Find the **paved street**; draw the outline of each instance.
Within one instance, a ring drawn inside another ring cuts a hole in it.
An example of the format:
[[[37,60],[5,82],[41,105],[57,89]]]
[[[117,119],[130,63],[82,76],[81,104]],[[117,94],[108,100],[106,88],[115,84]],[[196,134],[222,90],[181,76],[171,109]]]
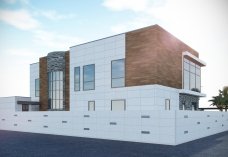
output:
[[[150,144],[127,142],[94,139],[74,137],[65,136],[49,135],[17,132],[0,130],[0,157],[43,157],[47,156],[64,157],[118,157],[183,157],[228,157],[228,132],[226,132],[215,135],[201,139],[183,144],[177,146],[173,146]]]

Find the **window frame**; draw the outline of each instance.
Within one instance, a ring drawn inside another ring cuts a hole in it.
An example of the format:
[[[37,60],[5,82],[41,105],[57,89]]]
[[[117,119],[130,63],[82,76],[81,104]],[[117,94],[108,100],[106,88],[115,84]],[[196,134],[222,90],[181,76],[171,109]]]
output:
[[[115,99],[111,100],[111,111],[113,111],[113,101],[124,101],[124,110],[122,111],[126,111],[126,99]]]
[[[37,78],[35,80],[35,97],[40,97],[40,93],[39,95],[40,89],[40,80],[41,79]],[[38,80],[38,85],[39,85],[37,90],[37,82]]]
[[[171,110],[171,103],[170,99],[165,99],[165,110]],[[168,105],[168,109],[167,106],[167,104]],[[167,103],[168,101],[168,104]]]
[[[65,110],[65,107],[64,103],[65,99],[64,92],[65,92],[64,85],[64,72],[62,71],[50,71],[52,72],[48,72],[48,107],[50,110],[61,111]],[[60,77],[62,74],[62,78]]]
[[[186,58],[184,58],[183,61],[183,89],[190,90],[192,91],[194,89],[198,89],[200,93],[201,91],[201,67],[197,64],[193,62]],[[186,88],[185,84],[186,82],[185,77],[186,71],[188,74],[188,85]],[[186,69],[185,65],[188,64],[188,69]],[[193,81],[192,79],[193,77]],[[199,84],[199,88],[198,86]],[[193,68],[195,69],[192,69]],[[197,82],[198,81],[200,82]]]
[[[25,112],[29,111],[29,105],[27,104],[22,104],[22,111]]]
[[[95,80],[96,72],[95,74],[96,71],[95,64],[87,64],[89,65],[84,65],[83,68],[83,91],[95,90]],[[92,81],[87,81],[85,82],[85,77],[84,79],[85,73],[85,67],[90,66],[94,65],[92,66],[94,66],[94,80]],[[89,82],[94,82],[93,87],[93,89],[85,89],[85,83],[88,83]]]
[[[88,111],[95,111],[95,101],[93,100],[89,101],[88,102]],[[93,102],[94,104],[93,110],[89,110],[90,108],[89,104],[91,103],[89,102]]]
[[[112,60],[111,63],[111,88],[120,88],[125,87],[125,83],[126,69],[125,62],[125,58],[121,58],[123,59]],[[124,77],[121,77],[113,78],[113,62],[118,61],[119,61],[122,60],[124,61]],[[124,79],[124,83],[123,86],[121,86],[113,87],[113,80],[116,79]]]
[[[81,71],[80,66],[78,66],[76,67],[74,67],[74,91],[80,91],[81,87],[80,82],[81,84],[81,74],[80,76]],[[76,81],[76,70],[78,67],[79,73],[79,82]],[[78,90],[77,88],[76,90],[76,84],[80,85],[79,86]]]

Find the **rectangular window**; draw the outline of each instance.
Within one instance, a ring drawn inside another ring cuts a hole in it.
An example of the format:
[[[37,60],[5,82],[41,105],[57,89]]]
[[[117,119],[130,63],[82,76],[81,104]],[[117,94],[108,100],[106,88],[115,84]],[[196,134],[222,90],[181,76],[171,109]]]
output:
[[[126,105],[125,100],[112,100],[111,103],[111,111],[125,111],[126,109]]]
[[[191,62],[190,63],[190,71],[191,73],[195,73],[195,63]]]
[[[22,111],[29,111],[29,105],[25,104],[22,104]]]
[[[111,87],[113,88],[120,87],[124,87],[125,85],[125,59],[118,59],[120,60],[115,60],[111,62]]]
[[[195,74],[191,73],[190,74],[190,90],[193,90],[195,87],[195,80],[196,82],[195,78]]]
[[[40,85],[39,79],[40,78],[36,79],[35,80],[35,96],[38,97],[39,97],[40,86],[39,83]]]
[[[64,90],[64,79],[63,75],[64,75],[63,71],[53,71],[48,73],[48,105],[48,109],[55,110],[64,110],[64,94],[63,96]]]
[[[189,71],[185,70],[184,71],[184,89],[188,89],[189,91],[190,80],[189,75]]]
[[[200,66],[190,61],[185,58],[184,57],[184,62],[183,77],[184,77],[183,80],[183,88],[186,89],[200,92],[201,90],[201,71]]]
[[[196,75],[196,90],[197,88],[200,92],[201,87],[201,83],[200,76]]]
[[[80,67],[75,67],[74,70],[74,91],[80,91]]]
[[[95,111],[95,101],[88,101],[88,111]]]
[[[94,90],[95,88],[95,64],[93,64],[89,65],[83,66],[83,90]]]
[[[165,110],[170,110],[170,99],[165,99]]]

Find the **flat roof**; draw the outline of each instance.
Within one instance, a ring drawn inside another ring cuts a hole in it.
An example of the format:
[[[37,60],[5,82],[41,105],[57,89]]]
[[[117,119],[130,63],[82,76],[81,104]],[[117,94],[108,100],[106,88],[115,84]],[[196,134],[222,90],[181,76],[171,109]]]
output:
[[[160,26],[157,24],[153,24],[155,25],[151,25],[149,26],[143,27],[129,31],[121,33],[114,35],[113,35],[106,37],[94,40],[79,44],[72,46],[70,48],[82,45],[97,41],[109,38],[120,35],[125,34],[129,32],[136,31],[136,30],[145,29],[151,27]]]
[[[21,104],[32,105],[39,105],[39,102],[37,101],[17,101],[17,104]]]

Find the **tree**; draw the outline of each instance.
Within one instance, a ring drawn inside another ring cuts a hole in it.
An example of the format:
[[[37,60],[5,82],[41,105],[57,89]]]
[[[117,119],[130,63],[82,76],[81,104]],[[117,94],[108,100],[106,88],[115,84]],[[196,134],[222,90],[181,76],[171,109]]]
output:
[[[228,86],[225,86],[223,89],[223,91],[221,91],[223,96],[223,105],[225,108],[226,113],[227,112],[228,106]]]
[[[221,111],[223,111],[222,99],[221,95],[217,96],[213,96],[211,100],[208,101],[213,103],[210,105],[215,106]]]
[[[228,106],[228,86],[226,86],[222,89],[224,90],[219,90],[219,95],[217,96],[212,97],[212,99],[208,101],[213,103],[211,105],[215,106],[221,111],[223,111],[224,107],[226,112],[227,112]]]

